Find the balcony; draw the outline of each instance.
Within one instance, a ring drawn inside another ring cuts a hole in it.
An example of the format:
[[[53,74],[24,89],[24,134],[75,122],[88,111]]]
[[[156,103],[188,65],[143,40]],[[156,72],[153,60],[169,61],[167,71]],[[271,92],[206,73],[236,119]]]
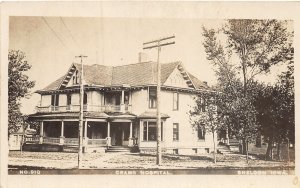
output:
[[[131,112],[131,105],[123,104],[119,105],[101,105],[103,106],[97,105],[84,105],[83,107],[83,111],[88,112],[119,112],[123,113],[127,112]],[[58,106],[54,106],[50,105],[48,106],[37,106],[36,108],[36,112],[39,113],[44,113],[71,112],[79,112],[80,110],[80,105],[76,105]]]

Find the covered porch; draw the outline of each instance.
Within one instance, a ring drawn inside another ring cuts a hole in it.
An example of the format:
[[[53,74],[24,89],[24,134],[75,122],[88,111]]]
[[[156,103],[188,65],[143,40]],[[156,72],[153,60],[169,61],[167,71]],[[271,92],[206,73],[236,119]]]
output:
[[[110,121],[95,119],[85,119],[83,123],[83,147],[98,147],[121,146],[133,146],[133,132],[134,128],[133,121],[129,120],[124,121],[120,120],[114,120]],[[79,142],[78,136],[79,130],[79,122],[75,120],[44,120],[40,122],[40,134],[34,138],[31,138],[25,141],[32,142],[42,144],[46,144],[68,146],[78,146]]]

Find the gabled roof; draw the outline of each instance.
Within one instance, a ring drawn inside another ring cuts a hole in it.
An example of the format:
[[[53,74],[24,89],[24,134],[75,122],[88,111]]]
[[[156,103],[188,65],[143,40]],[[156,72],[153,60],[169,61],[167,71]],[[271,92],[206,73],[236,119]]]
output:
[[[132,64],[120,66],[106,66],[94,64],[94,65],[83,65],[84,73],[84,80],[86,84],[91,86],[94,85],[106,87],[115,86],[120,86],[124,84],[127,84],[131,86],[153,85],[157,83],[156,69],[157,63],[155,62],[144,62],[140,63]],[[161,63],[161,81],[162,85],[163,85],[175,68],[179,68],[190,87],[195,89],[208,88],[205,84],[189,73],[185,71],[180,62],[174,62],[170,63]],[[80,74],[81,66],[80,64],[73,63],[70,68],[67,74],[61,77],[49,85],[41,91],[47,91],[54,90],[63,89],[70,80],[75,71],[78,70]]]
[[[83,65],[84,79],[86,83],[86,84],[90,85],[94,84],[95,85],[100,85],[107,86],[111,85],[112,81],[112,77],[113,67],[111,66],[107,66],[95,64],[93,65]],[[80,74],[81,66],[80,64],[79,64],[74,63],[75,66],[79,72]]]

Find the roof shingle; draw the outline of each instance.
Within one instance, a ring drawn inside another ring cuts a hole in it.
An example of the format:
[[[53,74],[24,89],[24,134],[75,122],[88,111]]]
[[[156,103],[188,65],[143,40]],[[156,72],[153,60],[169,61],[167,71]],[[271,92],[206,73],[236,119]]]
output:
[[[83,65],[84,73],[84,79],[86,84],[90,85],[113,86],[127,84],[133,86],[148,85],[157,84],[157,79],[156,75],[157,71],[156,69],[157,63],[155,62],[144,62],[140,63],[132,64],[120,66],[106,66],[94,64],[94,65]],[[167,79],[173,71],[181,62],[173,62],[171,63],[161,63],[161,83],[163,84]],[[58,89],[63,80],[66,76],[62,76],[42,90],[43,91],[54,90]],[[207,88],[207,86],[203,82],[199,80],[194,76],[188,73],[192,81],[195,85],[196,89]],[[75,68],[80,71],[82,65],[74,63]]]

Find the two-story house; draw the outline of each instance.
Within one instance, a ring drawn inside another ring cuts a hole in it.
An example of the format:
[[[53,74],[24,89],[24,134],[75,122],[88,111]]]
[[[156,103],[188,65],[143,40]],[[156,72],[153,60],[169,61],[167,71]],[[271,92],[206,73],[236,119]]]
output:
[[[156,72],[157,63],[153,62],[140,62],[140,63],[118,66],[88,65],[83,65],[84,102],[84,110],[83,143],[86,148],[107,148],[103,146],[132,146],[136,143],[141,151],[155,150],[156,146],[156,85],[157,81]],[[196,128],[191,125],[188,113],[191,108],[195,103],[194,97],[200,93],[210,91],[206,83],[202,82],[186,71],[181,62],[174,62],[161,64],[161,113],[162,122],[161,126],[162,142],[163,151],[174,153],[198,153],[209,152],[213,146],[212,134],[204,131],[200,128]],[[36,107],[36,113],[30,115],[30,119],[41,122],[39,144],[55,144],[63,146],[78,145],[79,107],[79,84],[81,65],[73,63],[70,67],[66,74],[43,89],[36,92],[41,95],[40,105]]]

